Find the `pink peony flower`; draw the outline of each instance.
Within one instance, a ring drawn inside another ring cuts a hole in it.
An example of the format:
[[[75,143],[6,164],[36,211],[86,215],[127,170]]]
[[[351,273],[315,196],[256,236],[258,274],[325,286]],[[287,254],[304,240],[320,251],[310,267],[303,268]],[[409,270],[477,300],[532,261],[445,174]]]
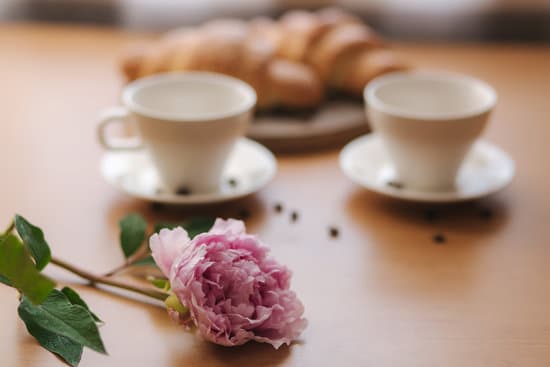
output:
[[[268,343],[278,348],[283,344],[289,345],[293,340],[297,339],[308,323],[303,317],[304,307],[294,292],[289,289],[291,273],[289,269],[267,256],[270,250],[254,236],[246,233],[243,221],[217,219],[211,231],[196,236],[193,240],[189,240],[186,231],[181,228],[170,230],[165,229],[150,238],[150,246],[155,260],[160,268],[170,281],[172,289],[182,304],[189,309],[192,320],[204,338],[214,343],[229,346],[241,345],[251,340]]]

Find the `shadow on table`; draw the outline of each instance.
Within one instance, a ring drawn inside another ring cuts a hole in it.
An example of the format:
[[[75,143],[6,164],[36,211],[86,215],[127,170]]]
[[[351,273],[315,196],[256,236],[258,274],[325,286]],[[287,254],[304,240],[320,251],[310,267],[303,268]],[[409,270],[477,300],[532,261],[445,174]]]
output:
[[[253,231],[264,219],[266,210],[264,202],[256,195],[252,195],[241,199],[219,204],[186,206],[157,203],[153,203],[136,199],[128,199],[115,202],[109,209],[109,222],[116,225],[121,218],[130,213],[135,212],[144,216],[149,223],[164,221],[165,222],[178,222],[192,216],[206,216],[226,218],[236,218],[245,221],[248,230]]]
[[[411,298],[439,300],[443,302],[463,300],[466,295],[474,289],[480,278],[484,276],[483,265],[494,258],[494,249],[500,245],[499,234],[505,227],[508,220],[508,214],[505,195],[496,195],[482,200],[449,205],[429,205],[392,200],[360,189],[351,192],[346,202],[347,210],[352,222],[368,241],[364,247],[364,278],[367,284],[383,294],[398,299]]]
[[[245,367],[268,366],[280,366],[290,356],[293,346],[283,346],[276,350],[270,345],[263,343],[250,342],[244,345],[235,347],[225,347],[217,345],[198,339],[193,349],[193,353],[187,353],[179,358],[176,358],[172,364],[175,367],[192,365],[196,365],[197,360],[196,356],[202,356],[203,365],[216,366],[232,366]]]
[[[416,226],[420,229],[429,229],[442,231],[475,233],[481,236],[488,236],[498,231],[508,221],[508,209],[504,202],[498,194],[479,200],[450,204],[432,204],[408,202],[389,198],[357,188],[349,197],[347,201],[347,208],[353,221],[375,233],[378,228],[372,227],[373,219],[383,217],[392,218],[396,225],[400,222]]]

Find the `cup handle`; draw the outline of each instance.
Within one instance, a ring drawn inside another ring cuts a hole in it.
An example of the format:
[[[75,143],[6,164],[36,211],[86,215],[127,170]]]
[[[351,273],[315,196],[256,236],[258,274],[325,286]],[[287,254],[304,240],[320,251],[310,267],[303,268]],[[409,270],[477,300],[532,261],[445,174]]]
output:
[[[97,128],[98,139],[101,145],[107,150],[120,151],[143,149],[143,144],[137,136],[122,138],[107,137],[106,130],[107,126],[113,123],[129,123],[129,112],[123,107],[113,107],[104,111],[100,116],[98,130]]]

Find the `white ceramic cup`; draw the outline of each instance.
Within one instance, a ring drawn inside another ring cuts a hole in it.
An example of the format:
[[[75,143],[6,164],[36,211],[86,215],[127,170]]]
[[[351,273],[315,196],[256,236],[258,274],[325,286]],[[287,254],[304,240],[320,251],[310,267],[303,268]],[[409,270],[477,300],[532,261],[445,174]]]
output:
[[[106,150],[117,150],[146,149],[150,155],[161,182],[168,191],[175,192],[185,190],[191,193],[203,193],[214,192],[219,189],[225,164],[236,142],[246,132],[256,100],[256,95],[252,87],[238,79],[215,73],[196,72],[160,74],[141,79],[127,85],[123,90],[122,99],[123,107],[110,108],[102,114],[98,128],[98,139]],[[112,123],[134,123],[137,127],[138,137],[130,138],[109,138],[106,127]]]
[[[367,116],[374,132],[379,134],[394,166],[398,180],[403,186],[417,189],[442,191],[454,188],[460,167],[472,145],[480,135],[497,100],[497,95],[493,88],[478,79],[458,74],[442,72],[400,72],[383,75],[371,81],[364,90]]]

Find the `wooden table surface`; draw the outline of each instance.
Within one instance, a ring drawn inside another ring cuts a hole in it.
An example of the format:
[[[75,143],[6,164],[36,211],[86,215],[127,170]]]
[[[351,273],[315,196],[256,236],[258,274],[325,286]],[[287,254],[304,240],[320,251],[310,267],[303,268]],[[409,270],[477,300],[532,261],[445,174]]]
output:
[[[550,199],[549,146],[550,132],[550,48],[520,45],[401,45],[396,47],[419,65],[467,73],[481,78],[496,87],[500,100],[485,136],[510,153],[517,161],[517,175],[512,184],[502,192],[480,201],[454,206],[436,206],[439,218],[432,222],[424,219],[425,206],[398,202],[371,194],[351,183],[338,169],[338,151],[279,157],[279,171],[273,182],[258,194],[241,201],[215,207],[187,209],[173,207],[154,212],[149,204],[117,192],[100,178],[98,164],[102,152],[94,137],[98,110],[117,103],[122,83],[117,70],[118,53],[125,43],[138,36],[107,29],[36,25],[1,25],[0,30],[0,168],[0,223],[6,223],[17,212],[44,228],[54,255],[97,272],[107,271],[123,261],[118,245],[117,221],[124,215],[135,210],[150,219],[180,219],[192,213],[233,216],[246,207],[252,214],[246,225],[272,247],[273,254],[294,271],[293,287],[304,302],[309,323],[300,343],[275,351],[269,345],[253,344],[231,349],[211,345],[173,325],[162,307],[79,285],[80,280],[50,266],[46,272],[63,283],[75,284],[89,304],[107,323],[100,329],[110,356],[86,350],[80,366],[452,366],[550,366]],[[37,345],[16,315],[17,292],[0,286],[0,366],[58,366],[61,362]],[[448,242],[439,246],[431,240],[435,233],[444,233]],[[331,240],[327,232],[330,224],[340,228],[340,237]],[[484,207],[495,214],[486,220],[478,214]],[[291,224],[288,212],[298,210],[299,220]],[[282,201],[285,211],[278,215],[272,207]]]

